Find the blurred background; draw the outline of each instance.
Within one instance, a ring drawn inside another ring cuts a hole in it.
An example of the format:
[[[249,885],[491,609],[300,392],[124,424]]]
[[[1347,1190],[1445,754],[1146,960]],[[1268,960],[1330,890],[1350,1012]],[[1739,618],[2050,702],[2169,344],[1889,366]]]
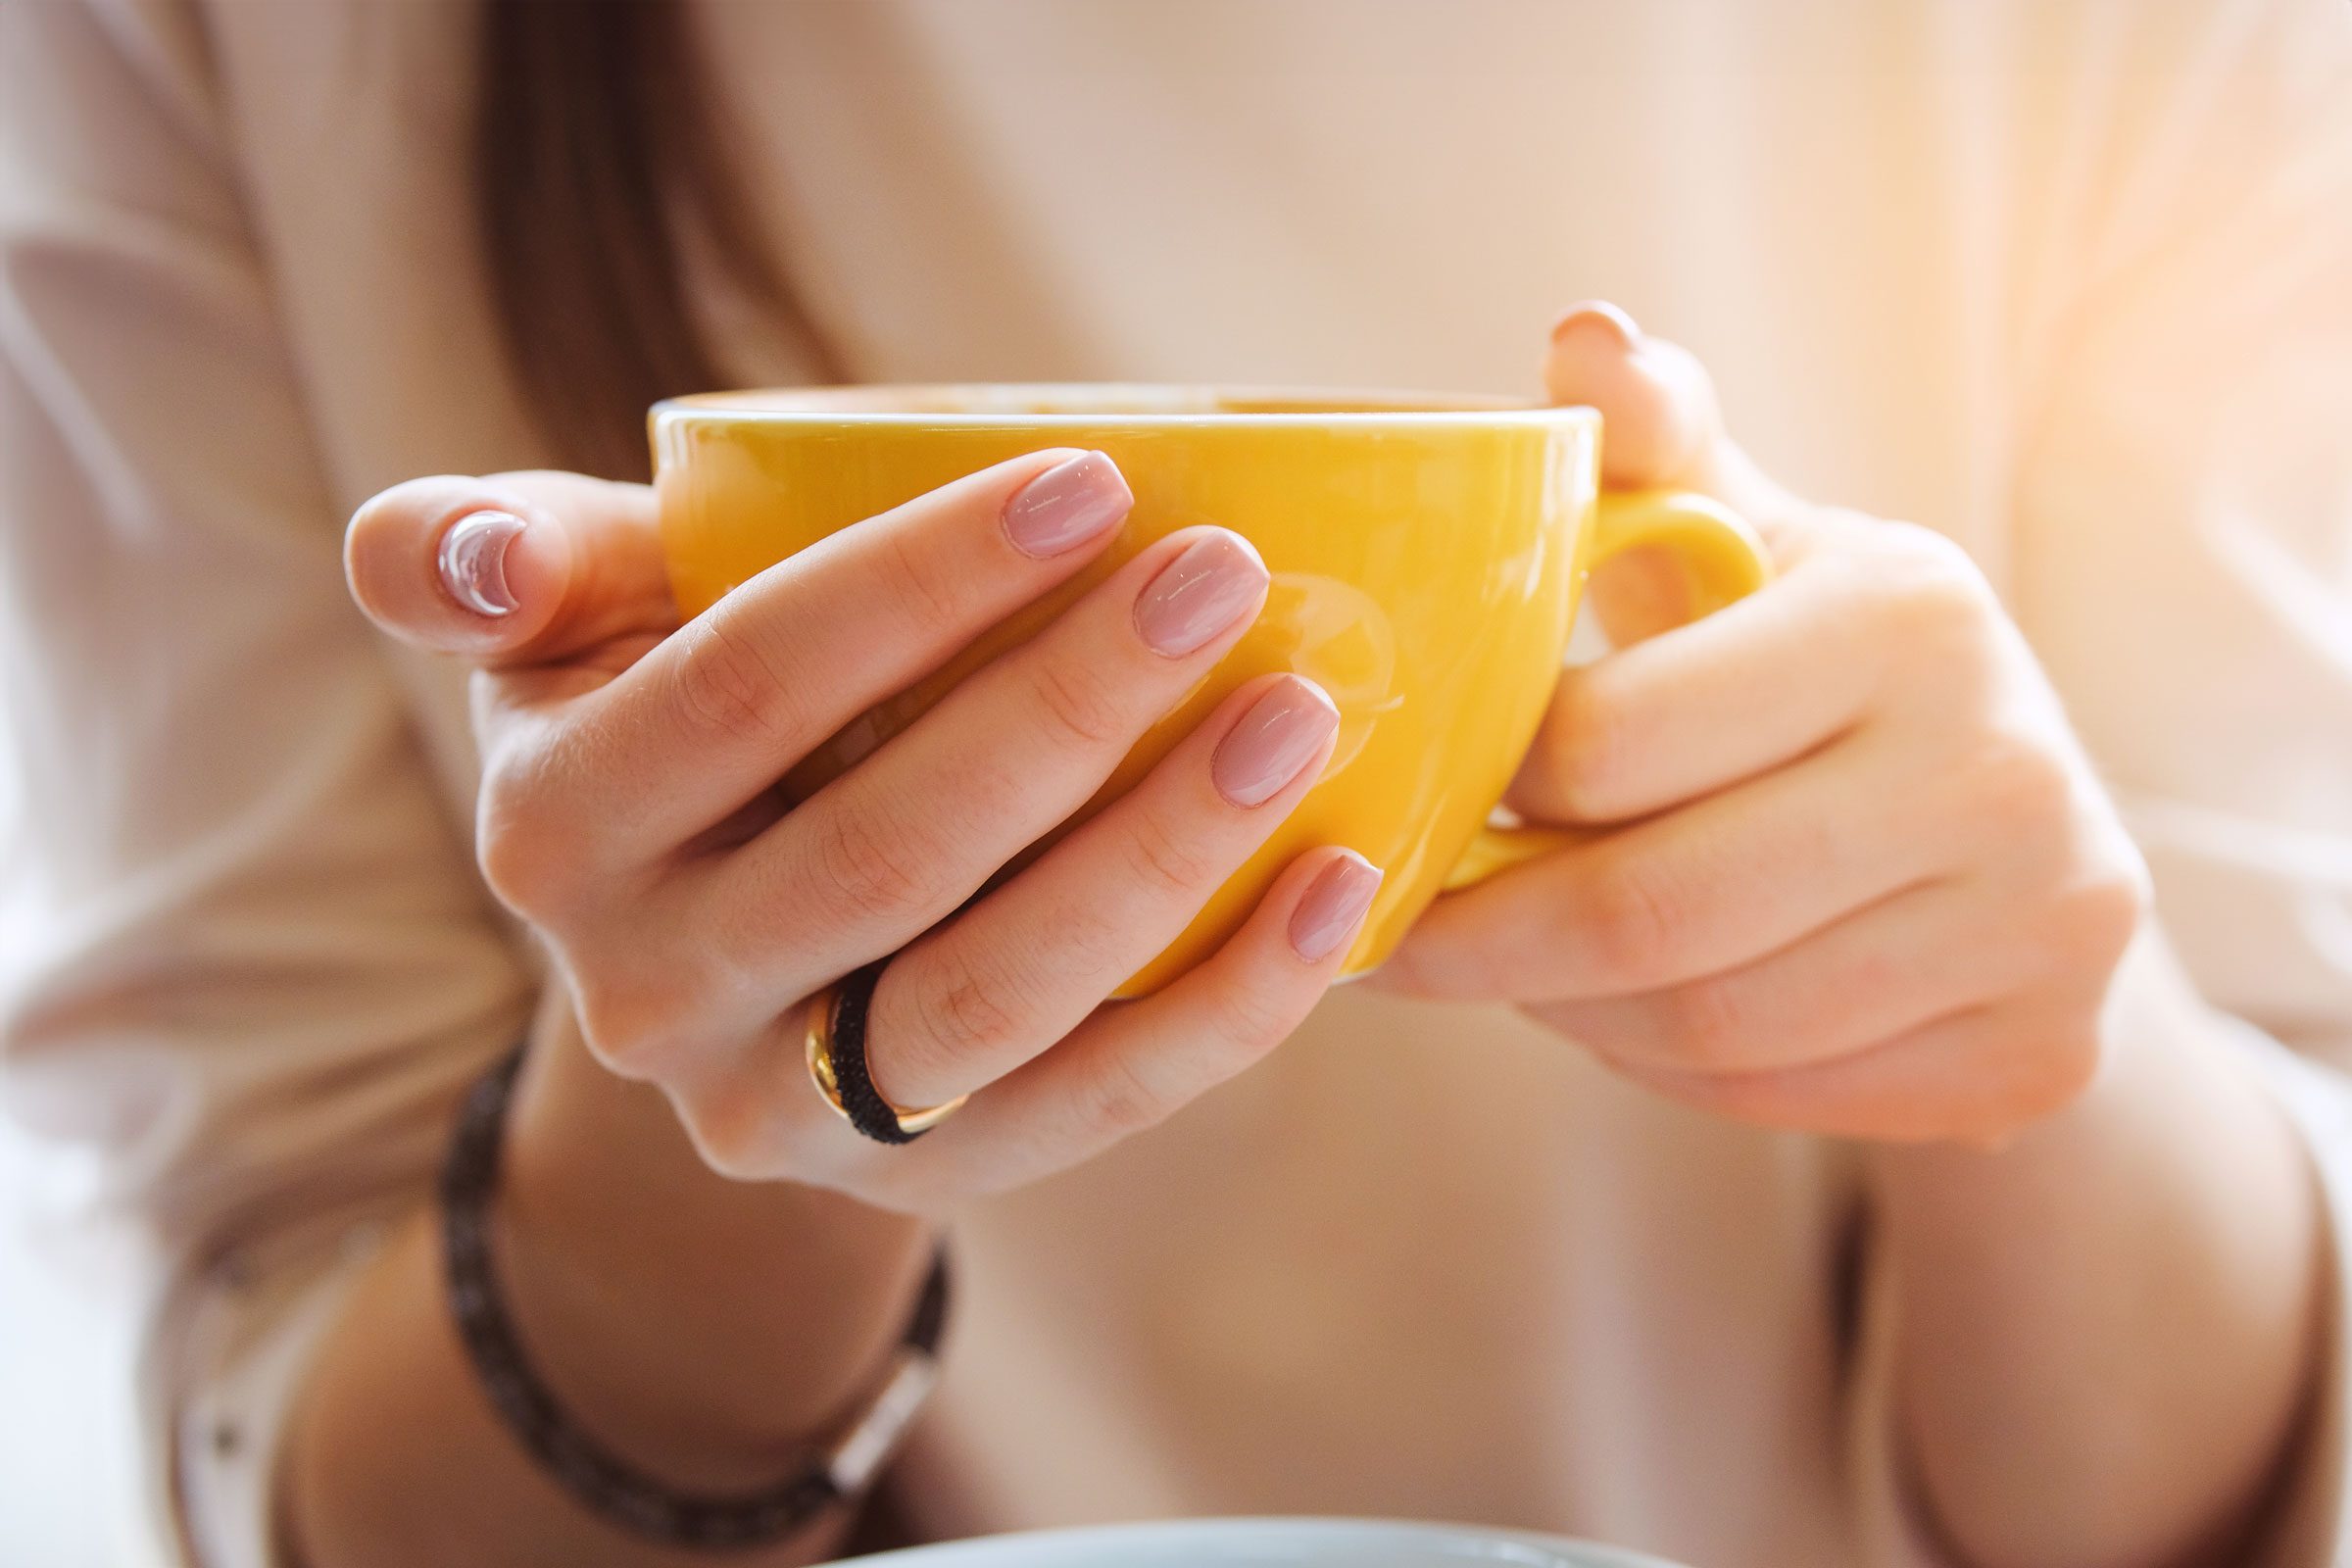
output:
[[[107,1424],[121,1420],[129,1369],[130,1325],[102,1283],[103,1268],[95,1257],[76,1257],[61,1234],[44,1226],[41,1215],[78,1174],[53,1146],[31,1144],[12,1117],[0,1114],[0,1568],[80,1568],[100,1561],[111,1540],[100,1476],[123,1449],[123,1440],[108,1441]],[[20,827],[11,773],[0,768],[0,873],[14,870]],[[22,912],[0,893],[0,976],[9,969],[8,956],[21,951]],[[15,888],[14,878],[0,874],[0,888]]]
[[[96,1393],[125,1373],[118,1324],[43,1253],[24,1199],[46,1176],[47,1152],[35,1152],[0,1123],[0,1399],[7,1411],[0,1423],[0,1564],[72,1568],[98,1561],[107,1538],[93,1476],[110,1458],[101,1428],[120,1401]]]

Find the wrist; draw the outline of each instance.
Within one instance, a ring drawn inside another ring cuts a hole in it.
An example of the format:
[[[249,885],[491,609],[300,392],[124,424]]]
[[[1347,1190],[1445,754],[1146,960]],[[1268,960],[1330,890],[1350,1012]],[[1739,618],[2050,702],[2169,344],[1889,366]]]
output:
[[[541,1373],[582,1423],[621,1453],[683,1484],[722,1489],[759,1483],[857,1411],[886,1372],[930,1261],[936,1234],[924,1223],[800,1184],[733,1182],[706,1166],[659,1091],[612,1077],[590,1057],[566,1007],[551,1004],[537,1032],[511,1115],[505,1177],[493,1210],[493,1253],[512,1315]]]
[[[2176,1560],[2188,1543],[2224,1536],[2250,1515],[2287,1449],[2317,1363],[2324,1243],[2317,1182],[2298,1135],[2243,1052],[2152,939],[2128,957],[2109,1005],[2107,1068],[2078,1102],[1997,1152],[1939,1146],[1875,1148],[1864,1156],[1875,1269],[1885,1270],[1897,1439],[1932,1516],[1974,1561]]]

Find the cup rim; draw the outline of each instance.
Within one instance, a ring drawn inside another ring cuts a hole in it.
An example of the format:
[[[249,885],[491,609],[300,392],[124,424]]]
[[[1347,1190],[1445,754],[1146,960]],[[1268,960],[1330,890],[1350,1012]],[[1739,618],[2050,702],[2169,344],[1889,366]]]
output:
[[[1277,1558],[1301,1564],[1358,1560],[1372,1550],[1411,1551],[1476,1568],[1675,1568],[1665,1561],[1621,1548],[1541,1533],[1429,1521],[1303,1516],[1237,1517],[1137,1522],[1044,1530],[975,1538],[887,1552],[862,1560],[883,1568],[944,1568],[1012,1563],[1049,1565],[1053,1568],[1099,1568],[1122,1560],[1135,1567],[1225,1561],[1246,1552],[1254,1560]]]
[[[1052,427],[1093,425],[1137,426],[1472,425],[1587,423],[1597,419],[1597,412],[1585,406],[1552,406],[1493,394],[1304,385],[1117,382],[939,382],[760,388],[677,396],[655,403],[649,415],[658,424],[681,420],[738,423]]]

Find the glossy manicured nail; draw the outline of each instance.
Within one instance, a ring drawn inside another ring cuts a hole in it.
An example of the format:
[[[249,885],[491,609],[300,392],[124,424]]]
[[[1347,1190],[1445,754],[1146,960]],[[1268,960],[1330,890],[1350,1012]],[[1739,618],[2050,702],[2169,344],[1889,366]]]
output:
[[[1171,658],[1191,654],[1233,626],[1260,604],[1269,576],[1251,547],[1235,535],[1219,532],[1199,539],[1163,567],[1137,597],[1134,621],[1142,638],[1155,652]]]
[[[506,560],[513,541],[526,526],[524,519],[504,511],[477,511],[461,518],[444,532],[438,550],[438,566],[445,589],[460,604],[483,616],[502,617],[516,610],[518,604],[507,580]]]
[[[1603,301],[1586,301],[1570,307],[1555,322],[1550,335],[1553,342],[1558,342],[1573,330],[1588,326],[1598,328],[1614,339],[1617,347],[1627,352],[1639,349],[1642,342],[1642,332],[1630,315],[1616,305]]]
[[[1337,727],[1339,716],[1335,706],[1319,687],[1297,676],[1286,676],[1269,688],[1241,717],[1216,748],[1211,762],[1212,781],[1222,796],[1237,807],[1254,808],[1278,794],[1313,761]]]
[[[1132,506],[1133,495],[1112,459],[1099,451],[1090,451],[1051,467],[1016,491],[1003,509],[1003,524],[1008,540],[1024,554],[1041,559],[1060,554],[1102,534],[1125,516]]]
[[[1361,923],[1383,879],[1383,872],[1351,851],[1323,869],[1310,884],[1293,912],[1288,933],[1295,952],[1307,962],[1320,961],[1348,941]]]

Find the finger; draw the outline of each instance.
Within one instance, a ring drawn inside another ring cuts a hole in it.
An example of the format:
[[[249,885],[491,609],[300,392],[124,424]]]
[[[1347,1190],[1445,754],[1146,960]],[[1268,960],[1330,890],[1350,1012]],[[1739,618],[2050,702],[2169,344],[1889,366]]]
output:
[[[1612,1062],[1692,1073],[1739,1075],[1809,1065],[1851,1055],[2003,992],[2034,969],[2034,956],[1989,917],[1981,890],[1945,880],[1901,892],[1762,959],[1666,988],[1630,996],[1546,1004],[1540,1009],[1544,1020]]]
[[[1565,312],[1553,328],[1544,372],[1548,394],[1553,403],[1590,405],[1603,415],[1601,457],[1604,483],[1617,488],[1670,487],[1704,491],[1728,502],[1764,529],[1767,541],[1793,504],[1741,458],[1724,436],[1718,400],[1711,379],[1696,359],[1677,345],[1645,335],[1620,308],[1601,302],[1586,302]],[[1672,551],[1652,545],[1632,550],[1597,564],[1586,588],[1585,609],[1618,648],[1629,648],[1692,619],[1695,584]]]
[[[785,1176],[834,1185],[913,1211],[933,1211],[969,1194],[1011,1188],[1085,1159],[1265,1055],[1303,1019],[1343,965],[1382,877],[1351,851],[1327,848],[1305,853],[1286,866],[1241,930],[1203,963],[1148,1001],[1099,1008],[1054,1051],[980,1093],[947,1123],[912,1146],[883,1151],[851,1130],[801,1073],[779,1073],[779,1059],[797,1058],[807,1014],[796,1004],[771,1029],[749,1031],[737,1045],[707,1048],[676,1063],[661,1084],[707,1162],[723,1173],[750,1181]]]
[[[1888,619],[1874,603],[1874,584],[1832,558],[1807,562],[1764,589],[1670,635],[1624,648],[1591,664],[1563,671],[1540,731],[1506,798],[1513,808],[1534,820],[1558,823],[1606,822],[1645,815],[1740,782],[1815,750],[1861,723],[1886,684]]]
[[[1146,732],[1178,707],[1255,619],[1269,585],[1265,567],[1246,541],[1224,529],[1196,527],[1154,542],[1032,640],[966,678],[932,710],[716,866],[711,908],[728,911],[711,939],[767,985],[770,1009],[880,953],[896,951],[952,913],[1005,865],[1091,800]]]
[[[1762,590],[1675,632],[1563,672],[1542,729],[1507,798],[1516,810],[1543,822],[1607,821],[1646,814],[1777,767],[1862,724],[1894,716],[1898,707],[1947,717],[1956,706],[1983,702],[1989,655],[2007,650],[2027,659],[1982,573],[1956,545],[1919,526],[1815,509],[1785,520],[1781,551],[1787,569]]]
[[[1543,371],[1548,398],[1554,404],[1591,406],[1603,415],[1602,477],[1611,488],[1669,486],[1698,489],[1717,496],[1768,530],[1778,518],[1797,508],[1791,496],[1768,478],[1727,438],[1716,388],[1701,363],[1682,346],[1644,333],[1620,307],[1590,300],[1566,310],[1552,329]]]
[[[975,1188],[1003,1190],[1076,1164],[1166,1116],[1263,1058],[1300,1024],[1337,975],[1380,885],[1381,873],[1350,851],[1329,848],[1305,853],[1288,865],[1242,928],[1216,954],[1149,1000],[1101,1008],[1056,1047],[978,1094],[939,1137],[956,1139],[939,1152],[960,1162],[964,1179]]]
[[[356,602],[380,627],[414,646],[466,656],[494,669],[558,660],[628,633],[661,633],[677,622],[659,547],[654,499],[650,488],[556,472],[519,472],[482,477],[438,476],[413,480],[380,493],[360,508],[348,526],[345,544],[346,577]]]
[[[2078,1003],[2051,1003],[2033,1010],[1979,1008],[1942,1017],[1858,1055],[1821,1064],[1740,1075],[1693,1073],[1630,1063],[1620,1069],[1627,1077],[1684,1104],[1730,1119],[1828,1136],[1901,1142],[1954,1141],[1994,1145],[2070,1103],[2095,1078],[2101,1055],[2091,1007]]]
[[[1567,310],[1553,326],[1543,371],[1548,397],[1554,404],[1592,406],[1603,415],[1603,480],[1614,489],[1697,483],[1708,449],[1721,433],[1719,408],[1711,380],[1693,357],[1674,344],[1644,335],[1623,310],[1604,302],[1587,300]]]
[[[1295,674],[1280,674],[1250,683],[1223,704],[1138,786],[1007,883],[901,954],[886,969],[871,1009],[869,1062],[877,1089],[898,1104],[933,1104],[976,1089],[1014,1069],[1069,1031],[1181,934],[1218,888],[1260,847],[1319,776],[1337,733],[1339,712],[1318,687]]]
[[[944,664],[977,635],[1073,574],[1109,543],[1133,499],[1115,466],[1102,454],[1053,449],[998,464],[811,544],[734,590],[609,686],[592,729],[575,749],[570,811],[586,820],[630,820],[639,841],[677,844],[720,820],[775,781],[808,752],[881,702]]]
[[[1899,735],[1867,731],[1817,756],[1676,810],[1540,858],[1437,901],[1380,974],[1383,987],[1435,998],[1547,1002],[1630,995],[1679,984],[1761,958],[1868,905],[1959,866],[1971,846],[1942,822],[1970,819],[1939,812],[1928,790],[1889,800],[1886,780],[1903,778]]]

